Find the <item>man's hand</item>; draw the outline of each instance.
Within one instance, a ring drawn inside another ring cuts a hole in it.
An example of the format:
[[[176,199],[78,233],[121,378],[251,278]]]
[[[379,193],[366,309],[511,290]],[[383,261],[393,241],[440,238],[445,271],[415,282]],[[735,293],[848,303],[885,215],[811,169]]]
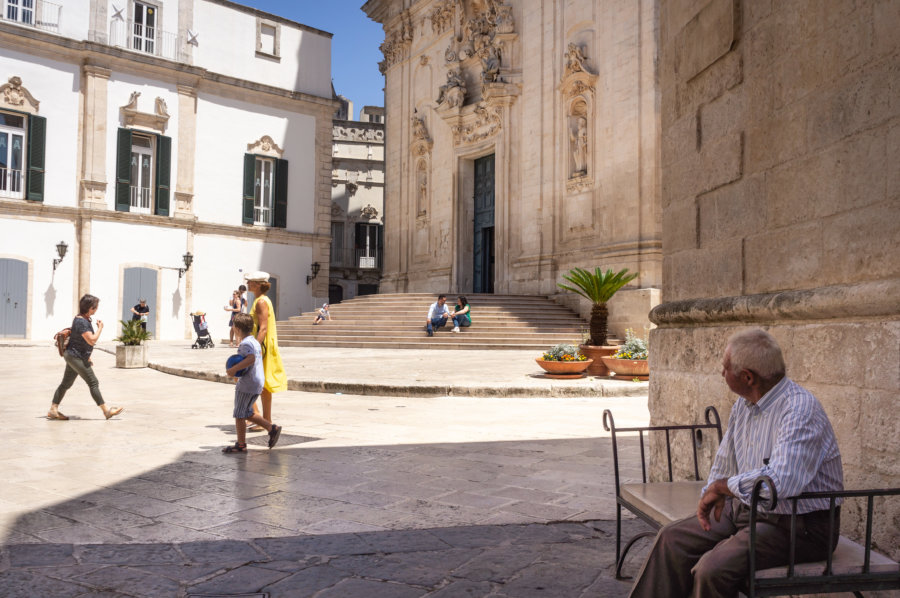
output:
[[[697,517],[701,526],[704,531],[709,531],[711,528],[709,517],[711,511],[717,522],[720,520],[722,511],[725,505],[726,498],[733,496],[727,485],[727,479],[723,478],[715,481],[707,490],[701,498],[698,505],[697,513]]]

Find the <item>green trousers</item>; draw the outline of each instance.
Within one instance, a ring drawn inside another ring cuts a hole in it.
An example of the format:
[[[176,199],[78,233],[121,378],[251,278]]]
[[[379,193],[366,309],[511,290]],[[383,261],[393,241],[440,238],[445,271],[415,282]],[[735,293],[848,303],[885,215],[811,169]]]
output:
[[[91,395],[97,405],[101,406],[105,403],[99,388],[99,382],[93,371],[92,367],[86,360],[73,356],[66,352],[63,356],[66,363],[66,367],[62,381],[56,390],[52,402],[55,405],[59,405],[68,389],[72,386],[75,380],[78,376],[82,377],[88,385]]]

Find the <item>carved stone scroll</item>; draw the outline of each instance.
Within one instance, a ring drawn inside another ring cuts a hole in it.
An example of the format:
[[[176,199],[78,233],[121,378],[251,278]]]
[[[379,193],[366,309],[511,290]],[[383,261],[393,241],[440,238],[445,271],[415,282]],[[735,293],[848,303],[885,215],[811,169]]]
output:
[[[0,95],[6,105],[17,110],[33,114],[37,114],[40,102],[34,98],[30,92],[23,86],[21,78],[17,76],[14,76],[9,78],[7,83],[0,86]]]
[[[473,143],[492,136],[502,128],[502,106],[492,106],[485,102],[480,102],[471,114],[462,117],[462,122],[451,127],[455,145]]]
[[[168,113],[165,101],[159,97],[154,100],[154,113],[142,112],[138,109],[138,101],[141,93],[136,91],[131,94],[128,103],[120,108],[120,114],[125,127],[136,126],[155,130],[161,133],[165,131],[170,117]]]
[[[278,146],[270,136],[264,135],[258,140],[247,145],[247,152],[252,154],[263,155],[276,158],[283,158],[284,150]]]

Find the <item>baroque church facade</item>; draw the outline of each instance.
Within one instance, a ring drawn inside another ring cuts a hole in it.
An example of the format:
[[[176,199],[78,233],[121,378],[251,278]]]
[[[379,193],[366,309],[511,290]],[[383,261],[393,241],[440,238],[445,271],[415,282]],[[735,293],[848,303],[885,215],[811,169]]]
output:
[[[640,276],[610,303],[610,328],[617,334],[649,324],[646,314],[658,302],[662,271],[659,203],[657,86],[655,80],[655,13],[652,3],[575,1],[561,2],[478,0],[369,0],[361,9],[385,28],[382,69],[386,77],[385,250],[381,292],[449,292],[554,295],[587,315],[588,305],[570,294],[560,294],[556,284],[573,267],[629,268]]]

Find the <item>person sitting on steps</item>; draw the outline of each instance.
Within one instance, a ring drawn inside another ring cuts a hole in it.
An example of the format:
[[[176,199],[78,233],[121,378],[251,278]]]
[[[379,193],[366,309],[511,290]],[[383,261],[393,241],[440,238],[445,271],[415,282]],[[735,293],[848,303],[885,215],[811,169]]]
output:
[[[440,294],[436,302],[431,305],[429,309],[426,321],[426,332],[429,337],[433,336],[434,330],[445,326],[451,314],[446,304],[446,295]]]
[[[467,327],[471,326],[471,311],[470,306],[465,296],[460,295],[457,299],[455,308],[451,315],[454,325],[452,332],[456,333],[460,333],[460,327]]]

